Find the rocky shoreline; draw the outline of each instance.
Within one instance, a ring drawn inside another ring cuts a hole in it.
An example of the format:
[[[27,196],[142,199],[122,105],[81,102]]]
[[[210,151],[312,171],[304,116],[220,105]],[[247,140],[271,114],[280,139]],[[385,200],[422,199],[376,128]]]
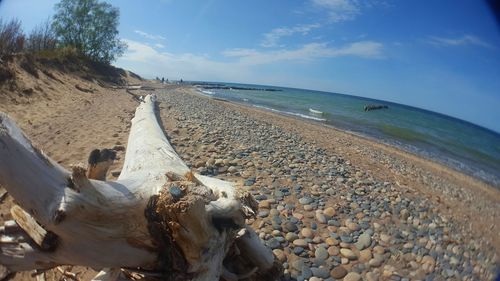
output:
[[[363,145],[344,138],[332,139],[327,134],[336,134],[332,129],[323,135],[316,135],[317,140],[313,141],[296,132],[296,128],[309,131],[310,124],[298,120],[280,121],[273,114],[244,109],[239,111],[237,106],[198,95],[190,88],[156,91],[159,97],[162,121],[172,143],[182,158],[194,169],[200,173],[238,182],[253,194],[259,202],[258,218],[250,222],[282,263],[286,280],[493,280],[498,268],[498,231],[493,224],[488,231],[478,230],[469,220],[478,213],[488,217],[478,221],[485,227],[498,221],[498,192],[487,202],[475,202],[489,195],[477,195],[474,191],[457,189],[443,177],[422,170],[406,160],[375,150],[363,150]],[[454,206],[453,200],[470,203],[470,210]],[[425,191],[405,178],[414,178],[426,185]],[[370,154],[371,161],[361,162],[353,149],[361,155]],[[328,144],[336,145],[337,149],[329,149]],[[483,232],[484,236],[476,235]]]

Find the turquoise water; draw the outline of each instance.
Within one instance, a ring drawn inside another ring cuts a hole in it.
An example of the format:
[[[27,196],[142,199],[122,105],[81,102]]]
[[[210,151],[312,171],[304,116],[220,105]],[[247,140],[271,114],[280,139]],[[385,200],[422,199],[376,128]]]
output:
[[[399,147],[405,150],[434,160],[500,187],[500,134],[464,121],[437,113],[429,111],[394,103],[334,93],[299,89],[256,85],[249,85],[229,83],[220,83],[218,88],[212,88],[206,85],[199,86],[200,93],[274,111],[279,113],[291,115],[325,124],[349,131]],[[387,105],[388,109],[373,110],[365,112],[364,107],[369,104]],[[228,89],[219,89],[225,87],[251,88],[255,90]]]

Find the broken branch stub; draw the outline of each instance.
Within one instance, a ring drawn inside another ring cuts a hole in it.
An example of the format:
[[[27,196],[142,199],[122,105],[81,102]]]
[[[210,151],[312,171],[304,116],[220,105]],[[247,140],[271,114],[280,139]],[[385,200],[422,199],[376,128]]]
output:
[[[156,118],[155,105],[156,97],[149,95],[140,103],[133,118],[123,169],[117,181],[109,182],[103,180],[112,157],[101,155],[102,151],[94,152],[89,159],[89,172],[81,167],[75,167],[69,172],[35,148],[13,121],[4,114],[0,112],[0,182],[21,206],[13,209],[23,233],[2,233],[3,241],[15,241],[11,243],[0,242],[0,263],[12,271],[50,268],[63,264],[80,265],[107,269],[100,273],[119,272],[118,268],[125,268],[130,271],[138,270],[173,280],[236,280],[244,277],[274,279],[281,271],[270,250],[266,248],[252,229],[245,224],[245,219],[255,215],[257,205],[251,196],[229,182],[192,173],[167,140]],[[96,173],[89,173],[100,164],[105,163]],[[16,242],[15,235],[29,238]]]

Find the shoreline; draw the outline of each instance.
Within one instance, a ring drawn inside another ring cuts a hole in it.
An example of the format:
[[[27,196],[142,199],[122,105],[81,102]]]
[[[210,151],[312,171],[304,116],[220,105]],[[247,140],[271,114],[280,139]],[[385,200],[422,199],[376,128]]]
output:
[[[345,134],[358,139],[375,144],[381,148],[405,157],[409,158],[413,161],[417,161],[421,162],[425,165],[430,165],[437,169],[442,169],[446,172],[452,174],[456,173],[462,177],[466,177],[468,181],[477,182],[482,186],[483,191],[494,191],[494,195],[499,197],[498,200],[500,200],[500,185],[496,186],[492,183],[454,167],[441,162],[439,160],[407,150],[397,145],[393,144],[388,141],[378,139],[374,137],[346,129],[341,128],[334,125],[325,123],[311,119],[304,118],[283,112],[267,108],[225,99],[210,96],[210,95],[199,93],[195,86],[192,90],[193,94],[216,101],[224,102],[247,109],[259,111],[270,114],[274,114],[278,116],[309,124],[314,126],[318,126],[333,130],[339,133]]]
[[[432,179],[412,179],[412,175],[403,175],[405,180],[398,180],[397,184],[403,188],[409,188],[435,199],[444,205],[439,207],[441,212],[448,213],[452,210],[461,218],[470,217],[470,213],[464,210],[470,209],[463,203],[473,201],[469,198],[482,198],[476,202],[486,200],[495,205],[500,205],[500,189],[482,180],[437,162],[376,140],[331,126],[289,115],[276,113],[271,111],[227,100],[216,99],[200,93],[193,87],[187,87],[188,91],[195,96],[212,100],[225,107],[232,107],[244,113],[255,112],[252,116],[268,122],[277,121],[280,125],[284,125],[290,130],[302,135],[310,142],[331,148],[331,144],[324,141],[318,141],[314,136],[331,133],[338,134],[352,144],[358,143],[375,151],[379,151],[392,157],[403,159],[410,166],[416,164],[424,173],[429,172],[434,175]],[[373,165],[366,163],[366,159],[355,157],[360,151],[360,144],[355,144],[356,149],[341,149],[337,152],[345,153],[354,163],[374,173],[380,178],[394,178],[402,175],[392,175],[380,169],[374,169]],[[500,242],[495,231],[500,225],[500,209],[494,209],[496,215],[490,213],[495,223],[485,222],[479,227],[483,230],[485,225],[494,227],[488,231],[494,243],[497,254],[500,255]],[[302,128],[301,123],[309,129],[313,129],[315,133],[304,133],[307,129],[302,130],[293,125],[298,125]],[[465,191],[469,194],[459,194]]]
[[[428,161],[434,164],[442,166],[460,174],[470,177],[493,189],[500,191],[500,177],[495,177],[495,175],[484,171],[482,169],[474,171],[471,166],[475,163],[469,163],[465,164],[466,168],[462,169],[451,163],[456,161],[447,162],[444,158],[448,157],[445,155],[433,155],[433,152],[428,152],[424,150],[419,152],[417,147],[411,148],[412,145],[401,143],[399,141],[388,138],[384,138],[383,136],[371,136],[362,132],[358,132],[337,126],[333,124],[298,114],[278,110],[264,106],[248,104],[234,100],[219,98],[202,92],[202,90],[192,85],[194,94],[200,95],[204,97],[226,102],[240,106],[275,114],[285,117],[291,118],[298,121],[326,127],[351,136],[360,138],[370,142],[375,142],[388,148],[397,150],[402,153],[421,159]],[[490,180],[480,177],[477,173],[485,173]],[[434,114],[438,114],[450,118],[454,118],[435,112],[431,112]],[[467,123],[469,122],[458,119],[457,120]],[[404,147],[408,145],[408,149]],[[472,125],[477,126],[477,125],[471,123]],[[460,164],[464,163],[458,162]]]
[[[259,203],[258,217],[250,222],[259,235],[287,267],[285,273],[294,278],[307,277],[309,273],[299,270],[304,263],[323,279],[320,271],[341,268],[349,272],[357,272],[365,278],[377,276],[385,280],[395,276],[421,280],[430,277],[434,280],[469,278],[483,280],[492,280],[498,269],[500,249],[498,230],[500,223],[500,193],[492,187],[442,165],[415,156],[395,148],[312,122],[230,102],[214,99],[198,93],[193,88],[185,87],[173,91],[165,90],[158,93],[162,117],[167,133],[180,157],[196,172],[235,182],[252,193]],[[363,235],[371,237],[368,249],[358,243]],[[327,252],[325,262],[318,263],[317,258]],[[432,260],[432,267],[420,264],[427,259]],[[353,253],[352,259],[346,258],[345,253]]]

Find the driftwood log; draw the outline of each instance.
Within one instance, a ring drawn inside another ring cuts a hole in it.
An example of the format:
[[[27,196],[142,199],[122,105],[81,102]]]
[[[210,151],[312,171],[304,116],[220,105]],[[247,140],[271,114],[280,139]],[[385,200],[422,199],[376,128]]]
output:
[[[11,272],[48,269],[61,265],[80,265],[102,270],[94,280],[115,280],[132,276],[165,280],[224,280],[231,281],[250,277],[249,280],[274,280],[282,272],[270,249],[266,248],[253,230],[244,222],[255,215],[257,205],[251,195],[229,182],[192,173],[170,145],[157,121],[155,109],[156,97],[149,95],[140,103],[133,119],[123,168],[117,181],[104,181],[103,170],[99,163],[105,162],[104,175],[114,155],[104,155],[98,151],[89,157],[89,170],[75,165],[69,172],[37,149],[6,114],[0,113],[0,183],[13,197],[19,206],[13,207],[12,213],[16,223],[8,220],[0,230],[0,264]]]

